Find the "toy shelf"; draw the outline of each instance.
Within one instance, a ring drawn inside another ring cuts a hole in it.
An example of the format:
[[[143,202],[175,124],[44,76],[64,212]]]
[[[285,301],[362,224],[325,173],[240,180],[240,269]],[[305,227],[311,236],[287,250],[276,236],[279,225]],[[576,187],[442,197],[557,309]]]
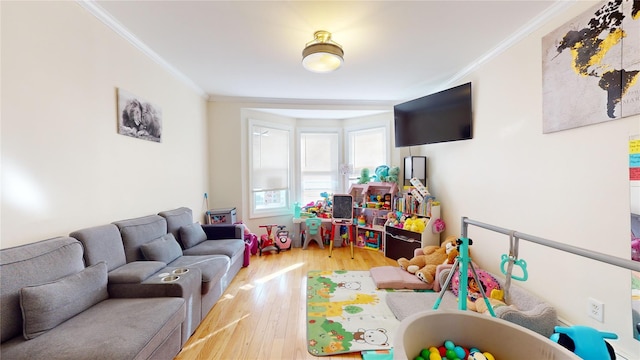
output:
[[[382,182],[371,182],[364,184],[352,184],[348,192],[354,197],[354,204],[364,207],[371,206],[372,202],[370,198],[372,196],[376,196],[380,195],[385,203],[384,198],[387,195],[388,209],[391,209],[393,199],[398,192],[398,187],[396,183]]]
[[[440,205],[431,205],[430,217],[424,217],[428,219],[425,229],[420,233],[389,225],[385,226],[385,233],[383,247],[385,250],[385,256],[396,260],[402,256],[409,259],[413,257],[413,251],[417,248],[433,245],[440,246],[440,233],[433,233],[433,227],[435,220],[440,218]]]
[[[356,231],[357,244],[361,247],[373,250],[383,250],[383,241],[385,234],[385,228],[386,216],[389,210],[361,207],[354,207],[354,224]]]

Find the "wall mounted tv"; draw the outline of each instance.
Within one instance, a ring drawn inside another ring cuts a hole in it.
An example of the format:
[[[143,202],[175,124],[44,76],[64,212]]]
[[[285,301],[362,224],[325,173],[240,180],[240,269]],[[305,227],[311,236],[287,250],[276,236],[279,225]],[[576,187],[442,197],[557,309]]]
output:
[[[456,87],[413,100],[394,106],[395,138],[395,147],[403,147],[469,139],[473,138],[472,127],[472,103],[471,82]]]

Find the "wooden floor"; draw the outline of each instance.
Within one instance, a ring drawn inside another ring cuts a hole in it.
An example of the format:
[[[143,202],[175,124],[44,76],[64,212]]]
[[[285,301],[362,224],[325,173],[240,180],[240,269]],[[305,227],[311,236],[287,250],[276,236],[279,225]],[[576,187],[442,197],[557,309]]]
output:
[[[349,248],[335,248],[331,258],[328,257],[328,247],[321,249],[312,243],[307,250],[296,248],[279,253],[256,255],[251,257],[250,266],[242,269],[232,282],[225,293],[196,330],[176,358],[185,360],[200,359],[321,359],[308,353],[306,345],[306,273],[311,270],[367,270],[375,266],[398,265],[395,261],[386,257],[380,252],[356,247],[354,259],[351,259]],[[340,356],[333,356],[329,359],[361,359],[359,352]]]

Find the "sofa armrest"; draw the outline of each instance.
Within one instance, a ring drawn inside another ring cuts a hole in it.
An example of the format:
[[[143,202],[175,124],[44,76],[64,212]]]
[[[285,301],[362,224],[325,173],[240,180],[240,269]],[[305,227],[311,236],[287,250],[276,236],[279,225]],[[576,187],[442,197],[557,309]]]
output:
[[[140,283],[167,266],[166,263],[158,261],[134,261],[119,267],[113,270],[108,273],[108,280],[109,284],[123,284]]]
[[[203,224],[202,227],[206,235],[208,240],[233,239],[243,239],[244,231],[244,226],[240,224],[233,224],[229,225],[225,224],[216,225],[212,224]]]
[[[162,297],[180,297],[187,298],[192,297],[196,294],[200,294],[201,290],[201,272],[199,269],[190,267],[188,273],[179,275],[179,280],[167,282],[162,280],[166,276],[170,276],[172,271],[178,269],[174,267],[162,268],[162,274],[157,273],[141,282],[137,283],[108,283],[109,296],[112,298],[139,298]],[[193,302],[194,298],[189,301]]]

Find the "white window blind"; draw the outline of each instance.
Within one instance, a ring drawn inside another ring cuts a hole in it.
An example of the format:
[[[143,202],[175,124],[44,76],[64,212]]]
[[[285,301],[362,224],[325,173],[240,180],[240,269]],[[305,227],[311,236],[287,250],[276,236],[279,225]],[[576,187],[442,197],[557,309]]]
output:
[[[300,132],[300,186],[303,204],[320,199],[320,193],[325,192],[332,194],[338,192],[339,188],[339,180],[338,169],[340,156],[339,151],[339,134],[336,132]]]
[[[287,212],[289,208],[290,187],[291,171],[290,166],[292,135],[291,129],[274,125],[267,125],[256,122],[250,122],[250,149],[251,153],[250,170],[250,178],[252,201],[251,213],[252,217],[280,215]]]

